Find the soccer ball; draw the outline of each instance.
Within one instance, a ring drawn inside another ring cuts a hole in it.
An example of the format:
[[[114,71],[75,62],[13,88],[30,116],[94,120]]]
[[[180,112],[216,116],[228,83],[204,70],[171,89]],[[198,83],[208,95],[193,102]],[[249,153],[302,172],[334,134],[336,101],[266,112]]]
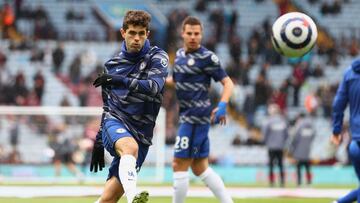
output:
[[[288,57],[301,57],[312,49],[315,44],[318,34],[316,25],[310,17],[305,14],[298,12],[293,12],[282,15],[278,18],[274,23],[272,27],[272,38],[271,36],[273,46],[276,51],[281,54]]]

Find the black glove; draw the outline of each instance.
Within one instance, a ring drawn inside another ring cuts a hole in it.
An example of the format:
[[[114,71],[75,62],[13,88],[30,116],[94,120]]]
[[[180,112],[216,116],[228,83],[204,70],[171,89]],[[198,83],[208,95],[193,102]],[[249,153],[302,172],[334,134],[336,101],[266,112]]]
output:
[[[96,87],[100,86],[113,85],[121,85],[126,87],[129,85],[130,81],[129,79],[121,75],[112,75],[104,73],[100,73],[93,83],[94,86]]]
[[[93,86],[97,87],[105,85],[107,85],[111,84],[113,77],[111,75],[104,73],[99,74],[98,76],[93,83]]]
[[[92,152],[92,156],[90,166],[90,171],[96,173],[98,170],[103,171],[101,170],[105,167],[104,154],[104,149],[103,144],[101,139],[97,139],[94,143],[93,149]]]

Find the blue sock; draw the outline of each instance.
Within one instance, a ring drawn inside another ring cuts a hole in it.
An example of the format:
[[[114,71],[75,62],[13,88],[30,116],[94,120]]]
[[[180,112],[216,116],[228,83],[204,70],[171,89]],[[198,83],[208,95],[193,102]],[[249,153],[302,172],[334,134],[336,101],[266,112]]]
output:
[[[351,203],[357,200],[357,196],[358,196],[359,189],[354,189],[356,190],[353,190],[343,197],[340,198],[336,201],[339,203]]]

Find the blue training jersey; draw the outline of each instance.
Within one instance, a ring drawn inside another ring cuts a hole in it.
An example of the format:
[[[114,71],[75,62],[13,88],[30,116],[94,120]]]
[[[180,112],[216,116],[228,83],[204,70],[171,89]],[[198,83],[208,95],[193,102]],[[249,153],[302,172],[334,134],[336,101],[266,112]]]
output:
[[[350,129],[353,141],[354,140],[360,141],[360,58],[354,60],[349,68],[347,68],[345,72],[342,80],[339,86],[333,102],[333,111],[332,115],[333,121],[333,134],[340,134],[342,130],[343,119],[344,115],[344,111],[349,103],[350,113]]]
[[[108,116],[121,120],[127,128],[137,140],[147,145],[151,145],[155,123],[161,104],[163,98],[164,86],[168,71],[168,56],[166,52],[155,46],[152,48],[147,40],[144,46],[140,52],[135,54],[127,53],[125,43],[123,43],[121,52],[109,60],[105,64],[105,72],[115,75],[121,75],[126,77],[130,81],[125,85],[114,85],[103,87],[102,90],[105,117]]]
[[[194,52],[188,53],[182,48],[178,50],[176,54],[175,65],[173,73],[173,78],[175,83],[176,93],[179,102],[180,110],[179,108],[180,119],[180,123],[201,124],[210,124],[211,105],[208,93],[212,77],[216,81],[220,81],[227,76],[226,72],[221,67],[218,57],[211,51],[202,46]]]

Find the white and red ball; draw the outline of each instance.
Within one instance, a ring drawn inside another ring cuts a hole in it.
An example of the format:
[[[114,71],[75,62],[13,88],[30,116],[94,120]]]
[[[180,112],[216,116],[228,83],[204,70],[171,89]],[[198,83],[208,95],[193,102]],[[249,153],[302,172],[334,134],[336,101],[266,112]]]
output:
[[[287,13],[277,18],[272,27],[272,41],[274,49],[279,53],[285,56],[290,57],[300,57],[310,51],[314,46],[318,36],[317,27],[313,20],[310,17],[303,13],[297,12],[290,12],[292,13]]]

